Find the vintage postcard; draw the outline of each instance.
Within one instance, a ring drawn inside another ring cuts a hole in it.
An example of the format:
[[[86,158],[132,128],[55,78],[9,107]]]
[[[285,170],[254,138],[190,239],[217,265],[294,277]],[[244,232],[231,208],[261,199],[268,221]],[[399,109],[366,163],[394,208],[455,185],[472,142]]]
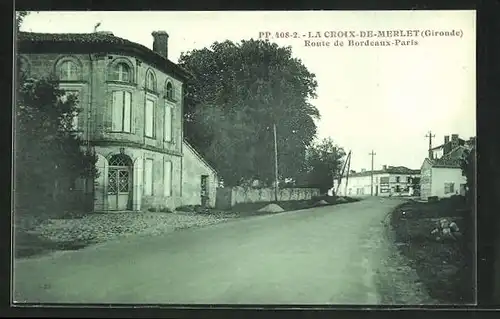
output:
[[[476,303],[476,111],[476,11],[353,11],[95,12],[17,11],[16,15],[15,64],[13,230],[12,300],[15,305],[40,304],[281,305],[471,305]]]

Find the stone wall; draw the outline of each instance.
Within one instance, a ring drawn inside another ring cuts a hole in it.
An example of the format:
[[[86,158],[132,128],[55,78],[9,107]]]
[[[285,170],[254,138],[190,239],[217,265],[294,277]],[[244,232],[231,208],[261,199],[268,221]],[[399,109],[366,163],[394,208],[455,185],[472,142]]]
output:
[[[275,200],[275,192],[274,188],[256,188],[235,187],[231,188],[221,188],[217,190],[217,198],[216,205],[218,208],[225,209],[229,208],[239,203],[271,202]],[[278,190],[278,201],[308,200],[315,196],[320,196],[320,190],[313,188],[286,188]]]

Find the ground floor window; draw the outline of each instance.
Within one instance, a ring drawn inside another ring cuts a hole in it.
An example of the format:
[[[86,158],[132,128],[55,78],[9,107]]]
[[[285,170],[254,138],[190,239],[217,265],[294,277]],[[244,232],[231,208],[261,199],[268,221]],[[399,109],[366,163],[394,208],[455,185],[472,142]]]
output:
[[[455,192],[454,187],[454,183],[445,183],[444,186],[445,190],[445,194],[455,193],[453,192]]]
[[[172,195],[172,162],[170,161],[165,161],[164,164],[164,196],[168,197]]]
[[[144,171],[144,195],[149,196],[153,195],[153,159],[147,159],[145,160]]]

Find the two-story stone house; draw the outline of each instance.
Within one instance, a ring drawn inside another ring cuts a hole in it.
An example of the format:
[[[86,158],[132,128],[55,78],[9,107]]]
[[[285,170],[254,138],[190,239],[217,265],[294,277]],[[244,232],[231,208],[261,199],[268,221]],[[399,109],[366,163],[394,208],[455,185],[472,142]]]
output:
[[[383,169],[371,171],[363,170],[360,172],[352,172],[343,176],[341,180],[337,179],[334,180],[334,189],[338,189],[337,195],[344,196],[370,196],[373,188],[373,196],[410,196],[414,194],[413,185],[414,179],[420,177],[420,170],[416,170],[401,166],[396,167],[392,166],[383,165]]]
[[[446,198],[455,195],[465,195],[467,183],[467,179],[463,174],[461,166],[462,157],[469,151],[475,148],[476,138],[472,137],[468,140],[461,139],[458,134],[451,134],[451,141],[449,136],[444,136],[444,143],[436,147],[429,149],[427,158],[425,158],[421,167],[421,200],[427,200],[431,197]]]
[[[94,211],[122,210],[142,210],[152,207],[167,207],[171,209],[182,205],[183,186],[192,189],[206,189],[211,185],[216,185],[216,174],[201,158],[197,158],[197,176],[183,170],[183,147],[186,143],[183,137],[183,105],[184,83],[189,74],[174,63],[168,60],[168,34],[162,31],[153,32],[153,50],[136,43],[117,37],[108,31],[84,34],[51,34],[20,32],[18,36],[18,50],[24,71],[34,77],[55,74],[59,79],[61,88],[69,94],[77,94],[80,111],[74,122],[75,128],[95,150],[98,156],[97,168],[100,173],[94,188]],[[187,155],[195,158],[200,155],[190,150]],[[196,180],[186,181],[183,176]]]

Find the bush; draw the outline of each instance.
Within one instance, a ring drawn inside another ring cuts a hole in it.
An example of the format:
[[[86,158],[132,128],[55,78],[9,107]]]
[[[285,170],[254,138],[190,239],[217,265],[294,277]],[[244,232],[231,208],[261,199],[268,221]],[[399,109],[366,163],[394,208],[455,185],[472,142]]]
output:
[[[428,197],[428,202],[437,202],[439,200],[438,196],[432,196]]]

